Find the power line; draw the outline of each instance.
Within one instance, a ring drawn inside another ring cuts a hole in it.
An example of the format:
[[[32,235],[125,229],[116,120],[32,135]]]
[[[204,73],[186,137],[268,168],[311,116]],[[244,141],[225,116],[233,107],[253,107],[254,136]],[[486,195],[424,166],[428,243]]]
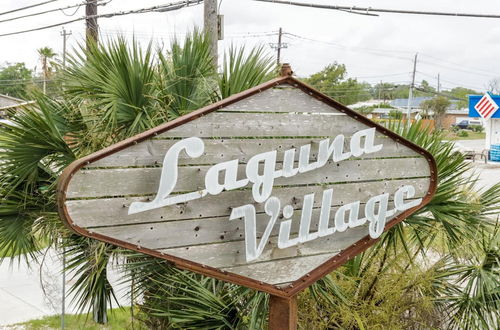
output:
[[[459,68],[464,68],[464,66],[462,64],[455,62],[454,62],[440,58],[430,55],[423,53],[421,54],[426,57],[427,57],[446,63],[456,66],[461,67]],[[482,69],[469,67],[465,67],[473,71],[481,71],[486,73],[491,74],[491,71],[486,70]]]
[[[490,14],[484,14],[444,12],[410,10],[390,9],[386,9],[367,7],[346,6],[330,5],[317,4],[298,2],[289,1],[271,0],[255,0],[253,1],[265,2],[289,5],[315,8],[335,10],[339,10],[345,12],[356,14],[363,14],[368,15],[372,12],[388,13],[395,14],[427,15],[434,16],[466,17],[473,18],[500,18],[500,15]]]
[[[286,35],[304,40],[326,44],[341,48],[348,50],[352,49],[353,50],[358,49],[366,52],[366,53],[378,56],[395,58],[403,60],[410,60],[404,57],[389,55],[381,52],[401,52],[408,53],[405,51],[393,51],[379,50],[371,48],[357,47],[350,47],[346,46],[336,43],[319,40],[314,39],[310,38],[287,32],[283,32]],[[445,68],[451,70],[478,75],[484,77],[492,77],[497,75],[490,72],[489,75],[482,73],[464,69],[460,68],[451,67],[446,65],[421,60],[420,62],[424,64]],[[425,56],[433,58],[440,60],[442,60],[429,55]],[[445,60],[441,61],[445,62]],[[459,66],[459,64],[455,64]]]
[[[469,70],[465,70],[460,68],[456,68],[440,64],[427,61],[420,61],[425,64],[435,66],[451,70],[458,71],[471,74],[478,75],[484,77],[492,77],[499,76],[494,73],[490,72],[489,74],[477,72]]]
[[[359,79],[372,78],[377,78],[393,76],[404,75],[409,75],[412,73],[410,72],[401,72],[403,73],[386,74],[382,75],[368,76],[356,76],[355,78]]]
[[[178,2],[134,10],[124,11],[119,12],[96,15],[86,16],[74,19],[67,21],[54,24],[31,29],[24,30],[13,32],[8,33],[0,34],[0,37],[8,36],[43,30],[64,25],[87,19],[92,18],[111,18],[117,16],[122,16],[132,14],[139,14],[151,12],[166,12],[180,9],[186,7],[197,5],[203,2],[203,0],[198,0],[194,1],[187,0]]]
[[[288,32],[284,32],[283,34],[288,36],[295,37],[300,39],[329,44],[342,48],[351,49],[357,49],[376,52],[385,53],[389,52],[394,53],[414,54],[414,52],[412,51],[394,50],[380,49],[364,47],[357,47],[347,46],[337,43],[329,41],[324,41],[306,37],[292,33]]]
[[[444,82],[446,82],[455,86],[456,87],[463,87],[472,89],[476,90],[480,90],[484,89],[484,87],[472,86],[473,85],[463,84],[458,84],[455,82],[449,81],[441,78],[440,80]],[[416,71],[419,73],[423,75],[428,77],[435,78],[434,76],[427,73],[422,72],[420,71]]]
[[[53,12],[60,11],[67,16],[73,16],[80,7],[86,3],[84,2],[77,4],[59,8],[53,9],[48,10],[34,13],[15,17],[2,20],[0,20],[0,23],[16,20],[24,18],[32,17],[41,15]],[[65,14],[63,10],[70,9],[72,8],[77,8],[76,10],[73,14],[69,15]],[[98,4],[99,6],[108,4],[111,0],[108,1],[103,3]],[[100,0],[101,2],[104,0]]]
[[[28,6],[22,7],[7,11],[3,12],[0,13],[0,15],[10,14],[11,13],[24,10],[27,9],[32,8],[50,3],[57,1],[60,1],[58,0],[49,0],[47,1],[46,1]]]
[[[369,54],[384,57],[397,59],[407,61],[411,61],[411,59],[406,57],[396,56],[387,54],[388,51],[371,49],[360,47],[350,47],[342,45],[337,43],[314,39],[297,35],[291,33],[285,32],[284,34],[297,38],[308,41],[321,43],[332,46],[337,47],[349,51],[356,51],[356,49],[363,51]],[[409,52],[404,51],[408,54]]]

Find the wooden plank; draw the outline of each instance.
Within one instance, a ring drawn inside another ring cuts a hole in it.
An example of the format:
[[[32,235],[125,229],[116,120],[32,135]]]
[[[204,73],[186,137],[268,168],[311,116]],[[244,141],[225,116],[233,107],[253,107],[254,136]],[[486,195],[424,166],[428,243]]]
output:
[[[65,202],[69,213],[75,224],[81,227],[86,227],[94,225],[105,226],[179,220],[203,217],[229,216],[231,211],[228,205],[233,207],[254,202],[249,189],[224,192],[216,196],[207,196],[201,199],[185,203],[181,205],[175,205],[132,215],[128,215],[128,206],[135,201],[146,201],[145,197],[110,198],[86,200],[74,200]],[[295,209],[302,209],[302,201],[299,197],[311,193],[321,196],[323,191],[330,188],[334,188],[332,206],[340,205],[358,200],[365,201],[373,195],[388,192],[392,194],[401,186],[407,184],[413,185],[416,190],[416,197],[423,197],[429,188],[430,181],[427,177],[419,179],[409,179],[378,182],[370,182],[302,187],[275,187],[272,195],[278,197],[284,205],[288,204],[293,205]],[[263,204],[255,204],[257,212],[263,212]],[[314,207],[320,207],[320,198],[315,199]]]
[[[330,236],[321,237],[321,238],[284,249],[279,249],[277,245],[277,237],[272,237],[261,256],[257,260],[249,262],[246,261],[244,240],[232,242],[165,249],[161,249],[160,252],[207,265],[216,268],[222,268],[243,265],[259,263],[266,261],[290,258],[300,256],[304,256],[327,253],[338,252],[346,248],[367,235],[369,230],[364,226],[350,229],[344,232],[336,233]]]
[[[158,135],[158,138],[177,137],[190,137],[194,136],[201,137],[272,137],[279,136],[283,137],[290,136],[297,137],[326,136],[335,136],[339,134],[351,135],[353,132],[364,129],[369,128],[368,126],[347,116],[337,116],[325,113],[319,114],[285,113],[227,113],[213,112],[180,126]]]
[[[344,114],[332,107],[320,101],[300,90],[289,86],[289,88],[271,88],[228,106],[221,109],[221,111],[251,111],[282,112],[313,113],[335,113],[343,116]]]
[[[392,178],[419,177],[430,176],[428,162],[423,158],[402,158],[400,159],[384,159],[348,160],[336,163],[330,162],[321,169],[299,174],[289,178],[280,178],[274,181],[275,186],[285,186],[303,184],[318,184],[363,181],[384,178]],[[113,169],[81,170],[75,174],[68,187],[67,198],[124,196],[149,194],[153,194],[157,191],[162,168],[129,168],[127,169]],[[179,168],[178,179],[174,192],[186,192],[197,191],[205,188],[204,180],[206,172],[211,166],[188,166]],[[238,171],[238,178],[245,177],[245,165],[240,165]]]
[[[195,158],[191,158],[184,152],[180,153],[179,162],[180,165],[196,164],[214,164],[234,159],[239,159],[240,163],[245,163],[254,155],[262,152],[274,150],[282,151],[294,148],[297,148],[296,161],[298,158],[298,148],[303,145],[312,143],[311,154],[311,161],[316,160],[317,153],[319,142],[322,138],[277,139],[205,139],[205,152],[201,157]],[[157,166],[161,166],[166,153],[178,140],[148,140],[115,153],[88,165],[86,168],[103,167]],[[363,159],[386,157],[395,157],[420,156],[417,152],[397,142],[382,135],[378,135],[375,140],[375,144],[383,144],[383,149],[375,153],[363,155]],[[282,161],[283,156],[283,152],[278,152],[278,161]],[[346,140],[346,150],[350,147]]]
[[[98,233],[107,236],[139,246],[151,249],[161,249],[218,243],[235,241],[244,239],[245,235],[244,230],[244,222],[242,219],[230,221],[227,216],[220,217],[163,222],[148,224],[142,224],[122,226],[91,228],[87,229],[93,233]],[[269,220],[269,215],[260,213],[256,218],[256,231],[258,236],[264,232]],[[312,211],[311,226],[312,232],[317,229],[319,219],[320,209],[317,208]],[[294,212],[292,224],[292,232],[297,232],[299,227],[301,212]],[[279,224],[277,223],[272,231],[272,236],[278,235],[279,231]],[[360,209],[360,217],[364,217],[364,204]],[[331,210],[331,217],[333,217],[338,207],[333,207]]]
[[[265,262],[267,263],[250,264],[246,266],[240,266],[224,268],[223,270],[243,276],[250,277],[255,280],[270,284],[276,284],[293,281],[304,276],[337,254],[337,252],[331,253],[310,256],[298,257],[288,259]]]

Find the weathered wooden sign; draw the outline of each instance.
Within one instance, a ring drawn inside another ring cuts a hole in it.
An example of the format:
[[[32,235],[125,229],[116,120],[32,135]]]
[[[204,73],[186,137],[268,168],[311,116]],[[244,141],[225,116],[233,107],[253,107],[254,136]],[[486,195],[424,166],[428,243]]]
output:
[[[74,162],[64,172],[60,180],[58,201],[62,217],[77,233],[168,260],[179,267],[263,291],[279,297],[291,297],[369,246],[386,230],[423,206],[432,198],[436,184],[436,164],[429,153],[291,77],[286,75],[172,121]]]

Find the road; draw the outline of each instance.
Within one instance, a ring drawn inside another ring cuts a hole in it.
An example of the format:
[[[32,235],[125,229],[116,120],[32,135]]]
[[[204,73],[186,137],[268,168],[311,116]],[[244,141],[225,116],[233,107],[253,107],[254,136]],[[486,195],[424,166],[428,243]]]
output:
[[[11,260],[7,257],[0,265],[0,329],[6,325],[17,323],[50,315],[59,314],[61,310],[62,276],[60,272],[62,268],[62,263],[58,255],[55,250],[48,250],[42,268],[33,261],[29,267],[25,262],[19,264],[16,262],[11,264]],[[127,288],[118,284],[119,280],[119,274],[115,269],[107,273],[111,283],[117,291],[117,296],[121,305],[125,306],[129,305],[129,301],[126,296]],[[67,295],[66,302],[66,313],[77,313],[76,307],[70,303],[73,297],[72,295]],[[66,287],[67,291],[72,283],[71,276],[67,276]]]
[[[500,162],[491,162],[485,163],[483,159],[476,159],[476,162],[471,162],[473,166],[475,173],[479,174],[478,187],[483,188],[488,188],[492,186],[496,183],[500,183]],[[455,141],[460,150],[469,150],[477,152],[482,152],[484,149],[484,140],[459,140]]]

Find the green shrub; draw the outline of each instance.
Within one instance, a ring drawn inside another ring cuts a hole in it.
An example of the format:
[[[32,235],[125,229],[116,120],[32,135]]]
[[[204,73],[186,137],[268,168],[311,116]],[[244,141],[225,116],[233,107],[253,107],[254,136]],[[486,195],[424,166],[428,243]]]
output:
[[[468,137],[469,135],[469,133],[465,130],[460,130],[457,134],[458,137]]]
[[[484,129],[485,128],[481,125],[473,125],[469,126],[470,129],[475,132],[481,133]]]
[[[452,132],[457,133],[459,130],[460,132],[460,127],[456,126],[452,126],[451,129]]]

